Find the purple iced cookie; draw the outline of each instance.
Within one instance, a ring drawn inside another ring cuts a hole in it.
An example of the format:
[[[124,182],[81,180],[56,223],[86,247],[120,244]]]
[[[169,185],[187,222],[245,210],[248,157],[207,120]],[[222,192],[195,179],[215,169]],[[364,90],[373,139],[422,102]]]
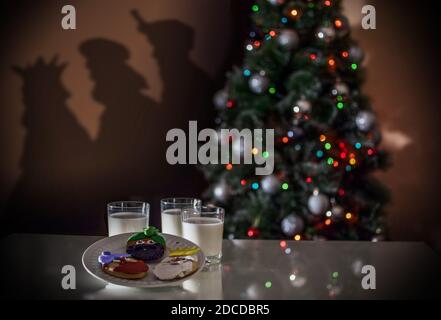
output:
[[[103,265],[111,264],[110,263],[114,261],[112,260],[118,259],[124,257],[130,257],[130,254],[113,254],[109,251],[103,251],[99,257],[98,258],[99,263],[100,263]]]

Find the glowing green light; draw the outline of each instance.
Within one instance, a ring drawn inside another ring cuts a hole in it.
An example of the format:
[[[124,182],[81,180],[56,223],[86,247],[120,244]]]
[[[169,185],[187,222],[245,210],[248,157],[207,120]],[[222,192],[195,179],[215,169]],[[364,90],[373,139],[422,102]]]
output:
[[[282,189],[285,190],[287,190],[289,187],[288,183],[283,183],[282,185]]]
[[[258,12],[259,10],[259,6],[257,5],[253,5],[252,8],[253,13],[254,12]]]
[[[355,63],[352,63],[351,66],[352,70],[356,70],[358,67],[359,66]]]
[[[337,278],[339,277],[339,273],[337,272],[333,272],[332,274],[332,278],[336,279]]]
[[[276,89],[274,87],[270,87],[268,91],[269,91],[270,94],[275,94],[276,93]]]
[[[329,157],[327,160],[327,163],[330,165],[332,165],[334,162],[333,158]]]
[[[269,156],[269,152],[265,151],[262,153],[263,158],[268,158]]]
[[[342,101],[343,99],[344,98],[340,95],[338,96],[337,97],[337,101]]]
[[[271,281],[266,281],[265,284],[266,289],[267,288],[271,288],[272,284]]]
[[[324,147],[325,147],[326,150],[330,150],[331,148],[331,144],[330,143],[326,143]]]
[[[339,109],[343,109],[344,105],[342,102],[338,102],[337,104],[337,108]]]

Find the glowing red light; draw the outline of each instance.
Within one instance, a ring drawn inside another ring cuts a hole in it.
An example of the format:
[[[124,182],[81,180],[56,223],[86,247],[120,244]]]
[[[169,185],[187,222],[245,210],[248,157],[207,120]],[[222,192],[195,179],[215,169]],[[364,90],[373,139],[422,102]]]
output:
[[[312,182],[312,178],[311,177],[307,177],[305,181],[307,182],[305,183],[311,183]]]
[[[259,47],[260,45],[260,41],[256,41],[258,40],[254,41],[254,45],[255,47]]]
[[[339,143],[339,148],[342,149],[346,148],[345,147],[345,144],[342,142]]]
[[[269,33],[270,36],[273,37],[277,34],[276,33],[274,30],[271,30]]]
[[[283,137],[282,140],[283,143],[288,143],[289,141],[288,137]]]
[[[373,149],[368,149],[367,151],[368,155],[373,155],[374,151]]]
[[[340,155],[340,157],[341,159],[345,159],[346,157],[347,156],[345,152],[341,152]]]
[[[245,186],[247,182],[245,179],[242,179],[240,183],[241,183],[242,186]]]
[[[281,240],[283,241],[280,241],[280,246],[281,248],[285,248],[287,246],[287,242],[285,240]]]
[[[310,54],[310,56],[309,56],[311,60],[316,60],[317,56],[314,54]]]
[[[348,58],[349,56],[349,52],[347,51],[343,51],[341,55],[342,55],[343,58]]]
[[[234,105],[234,101],[232,100],[228,100],[226,104],[227,108],[232,108]]]
[[[253,237],[254,233],[254,231],[250,229],[250,231],[249,229],[247,233],[248,237]]]
[[[338,191],[339,196],[344,196],[345,194],[345,193],[344,189],[340,188]]]
[[[330,5],[331,7],[331,1],[327,0],[324,2],[324,5],[329,7]]]

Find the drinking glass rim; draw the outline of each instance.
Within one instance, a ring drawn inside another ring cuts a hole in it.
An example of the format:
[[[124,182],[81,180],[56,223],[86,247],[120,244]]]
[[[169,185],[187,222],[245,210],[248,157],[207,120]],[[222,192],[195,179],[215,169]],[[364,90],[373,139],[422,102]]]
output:
[[[182,209],[182,213],[190,211],[195,214],[202,214],[200,213],[207,214],[211,214],[215,215],[216,214],[220,214],[224,215],[225,214],[225,210],[223,207],[215,206],[201,206],[200,209],[188,208]]]
[[[160,203],[163,204],[167,205],[174,204],[184,204],[193,202],[195,199],[197,204],[198,203],[202,204],[202,203],[201,199],[189,197],[168,197],[170,198],[165,198],[160,200]],[[188,200],[188,202],[184,202],[181,200]],[[175,201],[178,200],[180,201]]]
[[[147,202],[142,201],[130,200],[126,201],[124,200],[122,201],[114,201],[107,204],[107,207],[110,208],[122,208],[126,206],[126,204],[130,204],[129,208],[132,209],[136,209],[149,208],[150,206],[151,205]]]

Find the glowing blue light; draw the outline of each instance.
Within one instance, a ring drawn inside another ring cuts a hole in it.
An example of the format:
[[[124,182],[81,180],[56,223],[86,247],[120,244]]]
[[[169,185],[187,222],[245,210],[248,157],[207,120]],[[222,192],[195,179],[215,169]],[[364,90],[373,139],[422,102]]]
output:
[[[281,22],[285,24],[286,22],[287,24],[288,20],[286,17],[282,17],[281,20]]]
[[[355,144],[355,148],[358,149],[360,149],[362,145],[360,144],[362,143],[358,142]]]
[[[256,35],[257,34],[253,31],[252,30],[249,34],[250,37],[254,38]]]
[[[316,152],[316,156],[319,158],[323,157],[323,151],[319,150]]]
[[[256,182],[255,181],[252,185],[252,189],[256,190],[259,189],[259,184]]]
[[[249,77],[251,75],[251,71],[248,69],[244,69],[243,74],[245,77]]]
[[[350,172],[352,168],[351,167],[350,165],[347,165],[345,169],[347,172]]]
[[[292,131],[288,131],[287,136],[291,138],[294,136],[294,132]]]

